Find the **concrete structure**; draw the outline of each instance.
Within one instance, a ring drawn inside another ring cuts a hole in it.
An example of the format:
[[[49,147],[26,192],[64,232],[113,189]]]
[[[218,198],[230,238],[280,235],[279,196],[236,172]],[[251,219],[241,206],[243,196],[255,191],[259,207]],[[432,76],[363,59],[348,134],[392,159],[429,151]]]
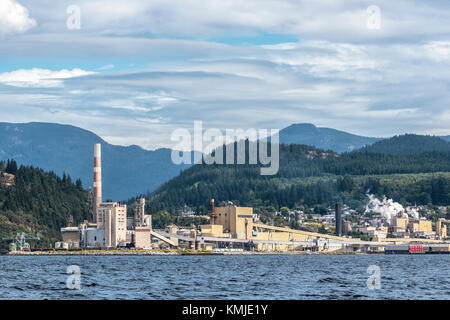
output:
[[[61,228],[61,232],[63,241],[61,242],[66,243],[67,243],[70,248],[76,248],[80,246],[81,238],[81,229],[77,227],[67,227],[65,228]]]
[[[211,224],[209,225],[201,225],[200,227],[202,236],[209,237],[232,238],[231,237],[231,233],[226,233],[226,235],[223,231],[223,225],[215,224]]]
[[[77,227],[69,227],[61,228],[61,232],[63,241],[56,244],[55,242],[55,248],[60,248],[63,243],[67,243],[69,248],[76,248],[80,247],[87,248],[100,248],[105,246],[104,231],[103,229],[97,229],[97,226],[86,221],[85,221]]]
[[[145,198],[140,198],[139,201],[135,201],[134,206],[133,224],[130,227],[129,222],[127,225],[128,231],[132,236],[131,242],[135,248],[140,249],[152,249],[152,215],[145,215]]]
[[[403,233],[401,232],[406,232],[408,223],[408,218],[406,217],[396,217],[393,219],[392,228],[392,232]]]
[[[93,227],[85,229],[85,233],[84,246],[88,248],[100,248],[105,247],[105,231],[104,229],[92,228]]]
[[[225,207],[215,207],[215,221],[211,224],[222,225],[223,227],[223,233],[230,233],[232,238],[241,239],[252,239],[253,212],[253,208],[247,207],[239,207],[230,205]]]
[[[62,228],[61,230],[63,241],[56,244],[59,248],[64,242],[68,247],[101,248],[113,248],[133,245],[137,248],[151,248],[152,242],[152,237],[156,238],[167,245],[173,246],[177,245],[178,239],[169,239],[159,234],[155,233],[152,229],[152,215],[145,215],[145,199],[141,198],[135,205],[134,214],[133,218],[127,218],[127,206],[123,205],[118,202],[102,202],[101,163],[101,144],[94,144],[94,182],[92,207],[94,224],[91,224],[86,221],[77,227]]]
[[[100,203],[97,207],[97,228],[103,230],[105,234],[105,247],[118,247],[120,243],[126,243],[127,224],[126,217],[127,211],[127,207],[117,202],[108,202],[106,203]]]
[[[80,242],[81,238],[81,232],[80,228],[76,227],[68,227],[64,228],[61,228],[62,240],[63,238],[62,242]]]
[[[313,247],[318,245],[313,242],[317,239],[326,239],[330,240],[330,244],[326,246],[327,250],[337,250],[343,247],[339,242],[348,241],[347,238],[292,229],[284,227],[277,227],[253,222],[253,208],[247,207],[238,207],[233,205],[229,205],[224,207],[215,207],[211,206],[210,215],[214,223],[200,226],[201,234],[197,236],[196,232],[191,232],[190,237],[190,242],[196,243],[198,237],[203,241],[210,241],[223,244],[231,243],[250,246],[259,251],[273,251],[302,250],[306,247]],[[215,203],[211,200],[210,204]]]
[[[429,233],[427,232],[432,232],[432,221],[430,220],[419,220],[419,232],[424,232]]]
[[[383,239],[387,237],[388,231],[388,227],[383,226],[379,227],[370,226],[368,227],[361,227],[357,229],[360,232],[367,235],[372,238]]]
[[[135,222],[134,217],[127,217],[127,223],[126,221],[127,226],[127,230],[131,230],[133,229],[135,225],[134,220]]]
[[[246,250],[269,251],[278,251],[297,250],[350,252],[354,251],[367,252],[383,252],[385,245],[400,244],[407,242],[418,242],[423,243],[424,239],[412,238],[387,238],[388,226],[367,227],[365,231],[372,236],[372,241],[363,241],[359,239],[351,238],[300,230],[291,229],[286,227],[278,227],[255,222],[252,213],[252,208],[240,207],[229,204],[223,207],[216,207],[210,206],[210,215],[214,223],[200,226],[200,233],[194,226],[189,230],[180,230],[175,225],[167,227],[165,231],[159,229],[158,234],[172,240],[177,239],[182,242],[179,246],[192,249],[210,250],[212,244],[219,250],[230,250],[238,248]],[[436,243],[440,241],[426,239],[427,243]]]
[[[344,234],[347,234],[351,232],[352,231],[352,227],[350,221],[343,221],[342,224],[342,230]]]
[[[414,221],[410,221],[408,224],[408,230],[413,233],[419,232],[419,223]]]
[[[136,227],[135,230],[134,244],[136,249],[151,249],[151,227]]]
[[[140,226],[144,224],[145,206],[145,197],[144,199],[143,197],[139,199],[139,203],[135,201],[134,214],[134,225],[136,226]]]
[[[445,239],[447,236],[447,226],[444,224],[450,224],[450,220],[439,218],[436,223],[436,234],[439,239]]]

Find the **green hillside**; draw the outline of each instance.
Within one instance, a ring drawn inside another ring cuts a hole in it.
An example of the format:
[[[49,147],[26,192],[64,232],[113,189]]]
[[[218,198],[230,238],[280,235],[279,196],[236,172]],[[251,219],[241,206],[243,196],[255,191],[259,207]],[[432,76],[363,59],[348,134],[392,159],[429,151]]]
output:
[[[411,154],[434,151],[445,152],[450,151],[450,142],[447,141],[439,137],[410,134],[405,134],[376,142],[371,145],[361,148],[360,151],[365,152],[393,154]]]
[[[239,205],[252,206],[257,208],[272,207],[278,209],[283,206],[291,208],[302,206],[330,205],[337,200],[342,200],[356,208],[363,205],[368,190],[373,193],[387,196],[406,203],[445,205],[450,204],[450,152],[433,152],[409,155],[393,155],[364,152],[353,152],[340,155],[303,145],[280,145],[280,168],[278,174],[271,176],[260,176],[259,165],[212,165],[198,164],[184,171],[180,175],[161,186],[157,191],[149,196],[149,211],[167,210],[175,214],[185,203],[199,213],[207,212],[208,198],[215,198],[217,202],[230,200]]]
[[[74,126],[51,123],[4,123],[0,122],[0,160],[13,159],[22,165],[30,165],[54,172],[61,176],[65,172],[75,179],[80,178],[85,188],[92,186],[93,147],[95,143],[100,143],[102,147],[102,168],[103,194],[105,198],[120,201],[149,190],[153,191],[163,183],[174,177],[182,170],[190,166],[185,164],[175,165],[171,160],[171,149],[163,148],[150,151],[135,145],[127,146],[114,145],[110,144],[94,133]]]
[[[293,124],[283,129],[279,133],[279,142],[285,144],[301,144],[308,145],[323,149],[329,149],[339,153],[352,151],[373,143],[382,139],[383,138],[367,137],[361,136],[330,128],[318,127],[309,123],[300,123],[296,124]]]
[[[89,217],[91,212],[88,192],[82,188],[81,181],[72,182],[71,178],[65,175],[61,178],[52,172],[45,172],[40,169],[28,166],[22,166],[18,168],[14,161],[8,161],[8,163],[0,162],[0,171],[14,174],[14,185],[10,186],[0,183],[0,238],[11,236],[20,231],[35,235],[39,233],[42,240],[35,245],[42,247],[47,247],[60,238],[60,228],[65,226],[72,220],[75,225]],[[0,245],[4,248],[7,244],[3,241]]]

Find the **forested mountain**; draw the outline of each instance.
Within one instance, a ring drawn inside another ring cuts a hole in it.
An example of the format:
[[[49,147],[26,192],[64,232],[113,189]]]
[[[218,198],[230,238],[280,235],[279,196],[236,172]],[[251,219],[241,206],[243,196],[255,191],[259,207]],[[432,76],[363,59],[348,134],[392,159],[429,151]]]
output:
[[[91,219],[91,206],[89,200],[89,193],[83,189],[80,179],[74,181],[67,175],[59,176],[52,172],[45,172],[41,169],[23,165],[18,168],[14,160],[6,162],[0,162],[0,171],[13,175],[14,181],[13,185],[7,185],[0,180],[0,238],[8,236],[15,236],[15,232],[24,232],[34,235],[38,232],[42,239],[38,245],[47,247],[60,238],[60,228],[66,226],[71,222],[76,225],[86,219]],[[5,242],[0,245],[5,247]]]
[[[412,153],[430,151],[448,151],[448,145],[446,148],[438,139],[440,138],[445,141],[450,142],[450,136],[443,136],[439,137],[405,134],[407,135],[396,136],[392,138],[381,138],[361,136],[330,128],[316,127],[315,125],[307,123],[301,123],[299,124],[293,124],[285,128],[280,131],[280,143],[287,144],[304,144],[327,150],[332,150],[339,153],[352,151],[363,148],[375,152],[379,152],[395,154],[399,152],[408,153]],[[370,148],[373,144],[374,148]],[[415,142],[418,145],[414,146]]]
[[[330,128],[316,127],[315,125],[307,123],[302,123],[298,124],[293,124],[281,130],[279,134],[280,136],[280,143],[287,144],[304,144],[327,150],[332,150],[339,153],[346,152],[358,149],[366,145],[371,144],[382,139],[383,138],[365,137],[352,134],[342,131]]]
[[[93,172],[93,145],[100,142],[102,146],[102,176],[104,198],[120,201],[141,193],[154,190],[164,182],[175,176],[189,165],[174,165],[171,160],[171,149],[160,149],[153,151],[145,150],[137,146],[118,146],[109,144],[92,132],[72,126],[49,123],[26,123],[22,124],[0,123],[0,160],[15,159],[19,164],[30,165],[53,171],[61,176],[64,171],[75,179],[80,178],[85,188],[92,186]]]
[[[277,208],[284,206],[295,207],[301,205],[328,205],[339,199],[349,201],[357,201],[356,205],[361,205],[367,191],[413,203],[446,205],[450,204],[449,194],[450,190],[450,152],[432,152],[409,155],[393,155],[364,152],[352,152],[339,155],[304,145],[280,145],[280,168],[278,174],[271,176],[260,176],[259,165],[214,165],[198,164],[184,171],[180,175],[161,186],[154,194],[150,195],[149,210],[153,212],[160,210],[168,210],[172,213],[176,213],[185,204],[193,208],[199,213],[207,211],[208,198],[215,198],[218,202],[231,200],[237,204],[257,207],[270,206]],[[443,172],[439,174],[429,174]]]
[[[376,142],[374,144],[361,148],[360,151],[366,152],[390,154],[411,154],[434,151],[444,151],[442,152],[450,151],[450,143],[439,137],[410,134],[406,134],[404,135],[396,136]]]
[[[75,179],[80,178],[85,188],[89,188],[92,184],[93,148],[94,143],[102,143],[102,164],[103,194],[104,198],[120,201],[148,191],[152,191],[190,166],[184,164],[176,165],[171,162],[171,149],[160,149],[152,151],[145,150],[137,146],[118,146],[109,144],[92,132],[72,126],[49,123],[26,123],[22,124],[8,123],[0,123],[0,160],[15,159],[19,164],[30,165],[54,172],[60,176],[65,172]],[[280,131],[280,142],[288,144],[292,143],[309,145],[326,150],[332,150],[336,152],[346,152],[380,140],[379,138],[368,138],[329,128],[320,128],[310,124],[294,124]],[[397,153],[401,148],[383,144],[379,144],[389,153]]]

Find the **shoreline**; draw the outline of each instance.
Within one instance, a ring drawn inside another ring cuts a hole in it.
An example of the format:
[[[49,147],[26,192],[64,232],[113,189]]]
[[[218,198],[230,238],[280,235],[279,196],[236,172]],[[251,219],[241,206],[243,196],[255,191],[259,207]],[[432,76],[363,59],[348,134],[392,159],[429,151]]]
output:
[[[383,253],[364,253],[342,252],[263,252],[252,252],[248,251],[234,252],[213,252],[191,251],[172,251],[150,250],[128,251],[120,250],[112,250],[108,251],[98,250],[84,250],[80,251],[42,251],[20,252],[18,251],[5,253],[3,256],[185,256],[189,255],[198,256],[212,256],[243,255],[241,256],[250,255],[352,255],[357,254],[361,255],[376,254],[385,254]]]

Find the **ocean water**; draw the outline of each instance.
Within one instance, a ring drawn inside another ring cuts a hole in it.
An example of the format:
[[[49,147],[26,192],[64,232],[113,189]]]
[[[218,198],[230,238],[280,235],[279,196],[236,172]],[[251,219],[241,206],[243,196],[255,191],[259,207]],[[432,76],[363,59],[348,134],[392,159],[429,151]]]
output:
[[[450,299],[450,255],[231,255],[229,256],[53,256],[0,256],[0,299],[6,299]],[[67,272],[69,265],[80,269],[80,289],[69,289],[66,282],[70,276]],[[367,272],[369,266],[379,271],[379,289],[369,289],[367,285],[368,278],[376,275]]]

